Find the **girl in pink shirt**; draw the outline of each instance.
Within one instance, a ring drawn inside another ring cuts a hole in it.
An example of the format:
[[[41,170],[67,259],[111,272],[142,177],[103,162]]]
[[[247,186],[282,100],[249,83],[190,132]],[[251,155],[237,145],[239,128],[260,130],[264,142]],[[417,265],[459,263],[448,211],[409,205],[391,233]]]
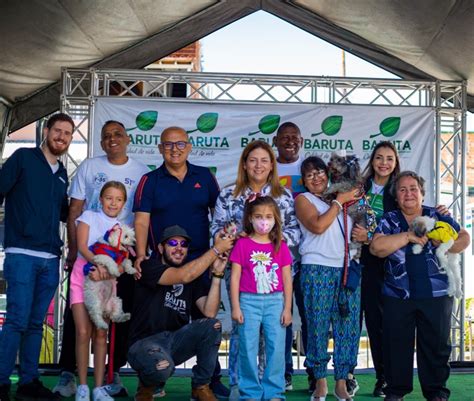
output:
[[[239,325],[239,390],[241,399],[273,400],[284,399],[285,383],[284,379],[285,361],[285,327],[291,323],[292,282],[290,269],[292,261],[290,252],[285,242],[282,241],[281,214],[276,202],[269,196],[256,196],[249,199],[244,207],[243,228],[247,235],[238,240],[230,256],[232,267],[230,287],[231,291],[232,317]],[[262,325],[265,341],[266,365],[262,381],[258,377],[257,358],[260,327]]]

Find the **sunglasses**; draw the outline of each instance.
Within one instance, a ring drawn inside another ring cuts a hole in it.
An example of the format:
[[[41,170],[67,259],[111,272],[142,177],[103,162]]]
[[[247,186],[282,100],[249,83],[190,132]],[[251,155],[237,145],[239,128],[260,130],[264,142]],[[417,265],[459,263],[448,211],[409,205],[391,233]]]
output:
[[[186,147],[188,143],[187,141],[179,141],[175,142],[167,141],[166,142],[162,142],[161,144],[165,150],[172,150],[175,145],[178,150],[184,150]]]
[[[183,248],[188,248],[189,246],[189,241],[185,240],[181,240],[181,241],[174,239],[170,239],[166,241],[166,244],[171,247],[176,247],[179,245]]]

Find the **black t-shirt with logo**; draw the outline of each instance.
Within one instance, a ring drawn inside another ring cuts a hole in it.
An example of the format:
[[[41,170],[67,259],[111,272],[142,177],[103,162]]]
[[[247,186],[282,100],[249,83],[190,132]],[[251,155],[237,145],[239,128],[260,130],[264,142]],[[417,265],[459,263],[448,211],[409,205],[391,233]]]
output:
[[[149,259],[141,263],[142,271],[142,276],[136,283],[133,309],[129,337],[130,345],[137,341],[152,335],[165,331],[175,331],[179,329],[190,322],[192,307],[199,298],[208,295],[208,289],[200,283],[199,278],[188,284],[163,285],[157,284],[163,273],[170,267],[166,265],[162,264],[161,260],[155,259]]]

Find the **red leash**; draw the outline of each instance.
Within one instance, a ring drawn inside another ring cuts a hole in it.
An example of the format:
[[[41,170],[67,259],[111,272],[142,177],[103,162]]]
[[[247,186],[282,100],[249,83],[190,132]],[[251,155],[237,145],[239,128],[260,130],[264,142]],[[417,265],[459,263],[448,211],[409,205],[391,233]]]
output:
[[[110,344],[109,348],[108,363],[107,380],[107,384],[113,383],[114,373],[114,360],[115,338],[115,323],[111,322]],[[119,231],[119,236],[116,249],[120,254],[120,247],[121,239],[123,232],[122,228],[120,226]],[[125,252],[125,256],[124,259],[128,258],[128,252]]]
[[[107,380],[107,384],[111,384],[113,382],[114,370],[114,359],[115,337],[115,323],[113,322],[112,321],[111,326],[110,346],[109,348],[108,363]]]
[[[343,208],[343,214],[344,234],[344,238],[345,242],[344,247],[344,271],[342,283],[343,287],[345,287],[347,280],[348,275],[349,257],[349,241],[350,241],[348,229],[348,207],[359,201],[355,200],[353,201],[344,203]]]

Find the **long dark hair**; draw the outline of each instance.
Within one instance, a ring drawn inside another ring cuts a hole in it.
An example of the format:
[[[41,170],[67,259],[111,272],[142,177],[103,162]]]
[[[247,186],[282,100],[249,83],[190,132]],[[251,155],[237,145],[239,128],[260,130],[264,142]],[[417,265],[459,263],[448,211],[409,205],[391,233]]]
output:
[[[382,141],[377,144],[374,148],[371,154],[369,161],[362,174],[363,174],[365,182],[374,177],[375,173],[372,165],[375,158],[376,151],[382,148],[388,148],[393,151],[395,156],[396,162],[394,170],[390,175],[389,180],[390,183],[400,172],[400,161],[398,152],[396,148],[392,142],[388,141]]]
[[[269,196],[258,196],[254,199],[248,200],[245,205],[244,209],[243,222],[243,230],[249,235],[253,234],[254,230],[253,226],[251,222],[251,218],[254,212],[256,207],[261,206],[269,206],[272,210],[274,216],[275,224],[271,231],[270,230],[269,236],[274,248],[274,252],[277,253],[281,246],[282,230],[282,226],[281,215],[280,210],[277,204],[273,198]]]

